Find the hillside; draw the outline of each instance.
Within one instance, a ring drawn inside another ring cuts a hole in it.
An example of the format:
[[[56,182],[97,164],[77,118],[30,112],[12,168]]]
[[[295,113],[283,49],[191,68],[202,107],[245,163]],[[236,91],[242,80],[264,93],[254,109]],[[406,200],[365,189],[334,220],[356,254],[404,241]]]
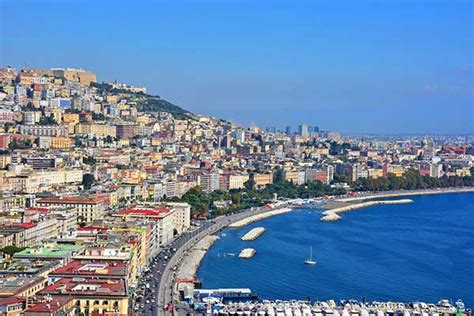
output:
[[[124,89],[115,89],[110,85],[106,83],[93,83],[92,86],[98,89],[99,92],[105,94],[118,94],[125,95],[129,102],[136,104],[138,110],[142,112],[166,112],[172,114],[176,118],[186,118],[191,117],[192,113],[166,100],[160,98],[160,96],[155,96],[147,94],[140,92],[134,92]]]

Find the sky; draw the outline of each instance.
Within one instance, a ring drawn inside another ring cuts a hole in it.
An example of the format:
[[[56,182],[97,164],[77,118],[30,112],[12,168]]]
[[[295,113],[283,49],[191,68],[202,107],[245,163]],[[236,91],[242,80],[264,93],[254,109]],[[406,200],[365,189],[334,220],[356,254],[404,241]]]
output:
[[[0,66],[10,65],[20,68],[78,67],[96,72],[99,82],[116,80],[136,85],[145,85],[150,93],[156,94],[190,111],[223,118],[245,126],[274,126],[283,128],[304,123],[324,129],[350,133],[474,133],[474,1],[457,0],[311,1],[216,0],[212,1],[158,1],[0,0]]]

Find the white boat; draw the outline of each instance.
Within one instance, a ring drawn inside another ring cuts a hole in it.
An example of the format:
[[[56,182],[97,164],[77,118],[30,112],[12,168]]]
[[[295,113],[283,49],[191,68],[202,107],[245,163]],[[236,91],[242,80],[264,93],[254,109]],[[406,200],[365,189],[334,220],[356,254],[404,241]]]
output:
[[[305,264],[310,265],[315,265],[316,263],[317,262],[312,259],[312,247],[310,247],[310,258],[304,261]]]

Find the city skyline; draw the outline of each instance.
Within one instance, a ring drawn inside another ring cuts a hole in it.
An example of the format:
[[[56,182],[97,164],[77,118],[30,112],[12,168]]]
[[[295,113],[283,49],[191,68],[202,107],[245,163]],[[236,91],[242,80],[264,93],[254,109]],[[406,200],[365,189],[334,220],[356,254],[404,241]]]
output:
[[[336,130],[347,133],[473,133],[472,3],[465,1],[449,2],[432,2],[427,10],[422,3],[393,2],[382,5],[375,2],[330,4],[325,2],[291,4],[287,2],[233,2],[223,5],[216,2],[142,3],[131,5],[124,2],[112,7],[107,2],[98,4],[85,1],[74,1],[62,6],[55,6],[53,1],[17,2],[7,1],[2,3],[1,42],[0,64],[21,67],[45,68],[70,66],[79,67],[100,73],[99,82],[116,80],[146,86],[150,93],[156,94],[190,111],[222,118],[247,126],[296,126],[304,122],[317,122],[322,130]],[[32,48],[38,48],[42,53],[32,54]]]

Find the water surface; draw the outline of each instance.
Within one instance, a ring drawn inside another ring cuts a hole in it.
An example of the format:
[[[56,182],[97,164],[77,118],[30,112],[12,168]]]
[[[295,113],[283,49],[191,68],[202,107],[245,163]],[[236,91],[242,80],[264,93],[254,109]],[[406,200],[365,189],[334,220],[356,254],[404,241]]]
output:
[[[344,214],[342,220],[335,222],[321,222],[319,210],[302,209],[269,218],[238,229],[224,229],[221,237],[204,257],[197,276],[202,279],[204,288],[249,287],[263,299],[357,299],[437,302],[440,298],[461,299],[470,307],[474,307],[474,193],[457,193],[411,197],[415,203],[408,204],[375,206]],[[243,242],[239,238],[252,228],[263,225],[267,230],[261,237],[251,242]],[[230,253],[238,254],[245,247],[254,247],[258,251],[254,258],[247,260],[223,254]],[[306,266],[303,261],[309,256],[309,247],[313,246],[313,258],[318,261],[316,266]]]

